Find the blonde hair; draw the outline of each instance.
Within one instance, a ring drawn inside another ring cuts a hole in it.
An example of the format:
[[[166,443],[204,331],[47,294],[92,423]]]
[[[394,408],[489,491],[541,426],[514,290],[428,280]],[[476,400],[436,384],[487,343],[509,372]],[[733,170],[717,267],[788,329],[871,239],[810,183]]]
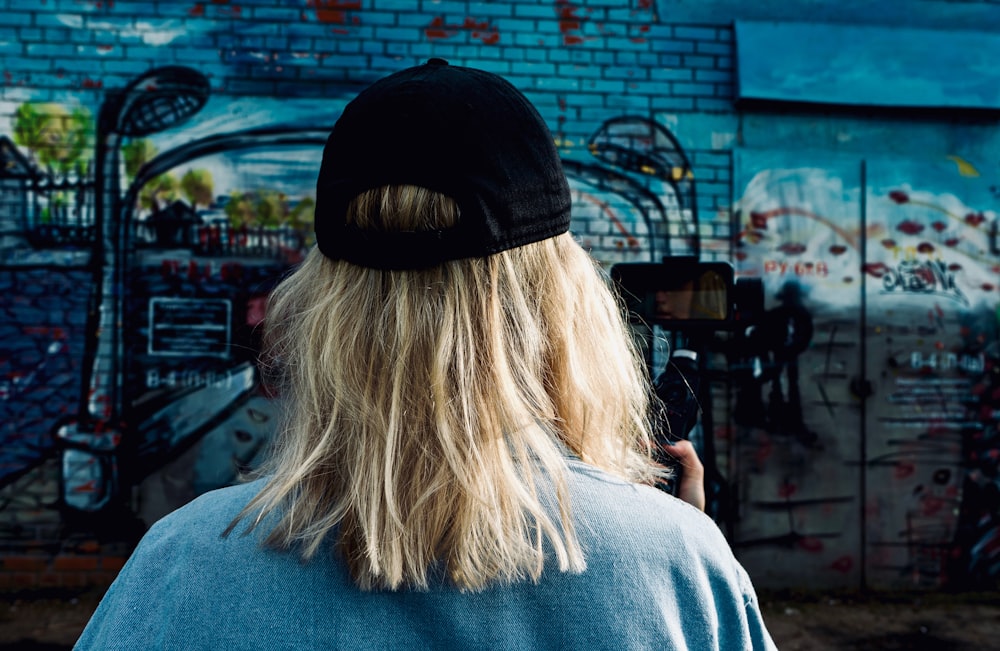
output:
[[[265,362],[288,406],[264,488],[227,530],[246,517],[252,530],[269,514],[277,518],[266,543],[312,558],[332,535],[360,588],[428,587],[435,563],[462,589],[480,589],[490,582],[540,578],[546,539],[562,571],[582,571],[586,565],[573,525],[565,479],[565,449],[588,463],[633,481],[650,481],[656,471],[649,457],[648,391],[642,367],[614,297],[594,261],[566,234],[483,258],[457,260],[421,270],[382,271],[328,259],[314,248],[299,268],[272,292],[265,321]],[[460,216],[449,198],[414,186],[393,186],[361,194],[348,209],[348,219],[369,230],[412,230],[447,227]],[[552,515],[539,483],[554,484],[559,517]]]

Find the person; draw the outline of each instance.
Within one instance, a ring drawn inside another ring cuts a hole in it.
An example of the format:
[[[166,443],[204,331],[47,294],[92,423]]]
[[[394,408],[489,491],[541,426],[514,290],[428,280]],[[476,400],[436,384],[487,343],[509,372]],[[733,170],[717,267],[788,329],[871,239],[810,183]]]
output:
[[[602,272],[569,234],[571,195],[550,131],[526,97],[500,76],[434,59],[376,81],[346,106],[326,144],[317,184],[315,227],[317,245],[271,295],[265,317],[262,368],[284,402],[285,418],[270,462],[254,481],[205,494],[152,526],[98,606],[76,649],[462,649],[773,649],[750,581],[715,524],[696,507],[652,487],[661,470],[651,461],[650,388],[615,296]],[[685,498],[704,506],[697,457],[688,444],[674,451],[687,465]]]
[[[725,281],[716,270],[707,270],[695,279],[682,279],[673,287],[659,287],[653,290],[653,302],[652,318],[653,322],[697,320],[709,320],[718,321],[725,320],[729,314]]]
[[[689,280],[676,287],[667,289],[661,288],[654,291],[654,319],[658,321],[669,320],[687,320],[691,318],[695,293],[695,285],[693,280]]]

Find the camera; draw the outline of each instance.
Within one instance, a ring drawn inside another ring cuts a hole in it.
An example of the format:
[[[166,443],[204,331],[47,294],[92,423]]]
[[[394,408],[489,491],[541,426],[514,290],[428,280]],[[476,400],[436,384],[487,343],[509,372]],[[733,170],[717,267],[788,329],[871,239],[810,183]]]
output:
[[[673,257],[666,258],[660,263],[619,263],[611,268],[611,277],[628,310],[630,321],[635,324],[658,325],[667,330],[687,332],[711,330],[726,330],[731,328],[736,314],[733,267],[727,262],[701,262],[694,258]]]
[[[704,357],[698,355],[706,335],[732,329],[736,321],[736,311],[733,267],[727,262],[701,262],[694,258],[665,258],[661,263],[622,263],[611,267],[611,277],[628,311],[628,320],[643,341],[653,378],[653,388],[661,404],[655,413],[656,435],[654,455],[659,463],[674,470],[673,476],[661,482],[659,488],[676,495],[682,470],[671,455],[662,451],[662,447],[688,437],[697,424],[702,408]],[[653,373],[652,338],[656,328],[682,337],[688,341],[670,351],[659,373]]]

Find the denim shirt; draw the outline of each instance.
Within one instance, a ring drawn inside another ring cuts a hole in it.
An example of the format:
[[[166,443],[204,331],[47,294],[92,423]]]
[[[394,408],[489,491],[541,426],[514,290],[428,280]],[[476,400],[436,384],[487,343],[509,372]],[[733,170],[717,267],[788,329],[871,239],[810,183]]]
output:
[[[74,649],[182,649],[187,650],[300,649],[583,649],[588,650],[667,649],[711,650],[776,649],[761,617],[753,587],[715,523],[697,509],[656,489],[630,484],[576,460],[568,460],[568,482],[577,529],[588,567],[580,574],[561,572],[550,562],[538,583],[529,581],[494,585],[476,593],[444,585],[425,591],[360,591],[352,582],[345,564],[332,552],[303,563],[295,554],[263,548],[258,534],[219,536],[223,530],[261,486],[260,481],[210,492],[156,523],[147,533],[95,612]]]

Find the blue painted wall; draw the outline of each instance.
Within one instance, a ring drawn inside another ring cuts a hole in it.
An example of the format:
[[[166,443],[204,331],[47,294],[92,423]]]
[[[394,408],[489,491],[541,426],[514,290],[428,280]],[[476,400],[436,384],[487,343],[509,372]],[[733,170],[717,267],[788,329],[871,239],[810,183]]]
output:
[[[253,364],[261,302],[273,281],[309,247],[312,187],[323,133],[358,89],[382,75],[436,56],[503,74],[535,101],[557,139],[574,192],[574,235],[605,265],[685,254],[732,262],[740,278],[760,281],[765,301],[755,336],[740,334],[712,353],[712,428],[697,435],[714,446],[716,516],[757,583],[777,587],[978,587],[994,584],[1000,568],[997,309],[1000,267],[995,238],[1000,131],[994,114],[780,104],[737,105],[735,20],[790,21],[974,33],[1000,27],[1000,6],[993,2],[737,2],[733,0],[495,1],[262,0],[165,3],[57,0],[0,0],[0,161],[0,431],[5,557],[69,553],[80,538],[130,538],[157,517],[201,492],[228,483],[266,449],[276,414]],[[49,575],[10,577],[7,583],[59,582]],[[181,65],[189,71],[148,71]]]

